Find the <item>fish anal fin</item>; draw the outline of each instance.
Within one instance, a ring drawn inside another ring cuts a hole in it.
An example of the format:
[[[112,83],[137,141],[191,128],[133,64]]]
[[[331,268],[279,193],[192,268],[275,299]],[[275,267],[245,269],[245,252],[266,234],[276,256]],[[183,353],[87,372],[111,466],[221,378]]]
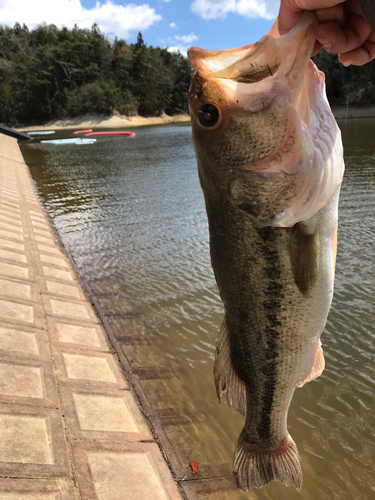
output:
[[[337,249],[337,242],[338,224],[337,222],[334,228],[332,243],[333,249],[333,260],[334,272],[336,267]]]
[[[239,412],[244,416],[246,412],[246,385],[234,370],[231,357],[231,351],[229,339],[229,333],[225,319],[224,318],[216,346],[216,352],[214,366],[214,377],[217,395],[220,401],[223,394],[226,393],[226,396],[229,407]]]
[[[309,291],[315,284],[317,276],[319,248],[319,236],[318,232],[309,233],[306,229],[304,223],[298,223],[293,226],[291,234],[290,251],[290,257],[291,267],[295,283],[300,291],[305,296],[307,296]]]
[[[324,369],[325,365],[325,360],[320,340],[317,345],[314,361],[313,365],[308,375],[298,383],[296,387],[300,388],[308,382],[312,381],[319,377],[322,373]]]
[[[278,449],[270,450],[254,449],[244,440],[241,434],[237,443],[234,456],[233,467],[233,475],[238,487],[244,490],[245,492],[252,488],[260,488],[274,480],[278,480],[287,486],[294,485],[299,492],[302,486],[302,472],[299,453],[297,448],[292,438],[288,436]]]

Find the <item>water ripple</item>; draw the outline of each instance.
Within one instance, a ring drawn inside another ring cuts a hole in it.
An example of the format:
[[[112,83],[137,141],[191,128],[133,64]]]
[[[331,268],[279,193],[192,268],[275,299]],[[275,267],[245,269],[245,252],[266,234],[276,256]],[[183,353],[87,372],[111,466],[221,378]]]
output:
[[[189,425],[166,426],[166,430],[182,463],[189,463],[192,457],[209,470],[230,470],[234,446],[244,419],[217,402],[212,376],[214,349],[223,314],[223,309],[210,265],[207,224],[203,199],[199,186],[190,130],[187,126],[138,128],[136,141],[112,139],[99,141],[84,153],[76,147],[53,148],[37,144],[22,146],[28,164],[66,246],[74,257],[80,272],[90,283],[117,334],[147,338],[148,343],[131,343],[124,348],[134,367],[165,368],[173,378],[141,380],[155,408],[176,408],[188,417]],[[319,379],[296,391],[290,408],[289,427],[302,455],[304,483],[301,493],[277,483],[247,495],[234,489],[229,492],[216,492],[214,499],[346,500],[375,498],[375,478],[373,467],[375,452],[374,382],[375,378],[375,319],[374,308],[375,248],[373,244],[375,228],[375,157],[373,146],[375,123],[364,120],[342,123],[347,167],[340,200],[339,240],[334,301],[322,339],[327,368]]]

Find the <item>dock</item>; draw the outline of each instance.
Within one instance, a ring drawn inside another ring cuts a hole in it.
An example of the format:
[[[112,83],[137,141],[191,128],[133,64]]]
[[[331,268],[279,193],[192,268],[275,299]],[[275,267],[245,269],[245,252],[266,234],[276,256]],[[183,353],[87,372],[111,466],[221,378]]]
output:
[[[124,370],[99,316],[82,283],[69,256],[62,247],[38,197],[28,168],[21,153],[16,139],[0,133],[0,500],[178,500],[185,498],[165,459],[165,454],[133,388],[132,380]]]

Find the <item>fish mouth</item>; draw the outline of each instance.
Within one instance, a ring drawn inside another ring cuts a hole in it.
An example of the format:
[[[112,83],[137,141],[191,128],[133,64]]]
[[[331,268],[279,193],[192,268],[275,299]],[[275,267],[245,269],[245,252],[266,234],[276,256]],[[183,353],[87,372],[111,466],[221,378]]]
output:
[[[199,47],[193,47],[188,50],[188,57],[193,67],[193,74],[208,81],[213,80],[226,90],[229,95],[244,92],[243,85],[255,84],[261,82],[272,84],[277,82],[279,74],[283,75],[282,81],[277,83],[281,84],[287,82],[290,88],[296,87],[296,74],[303,74],[303,66],[307,64],[312,54],[315,42],[314,29],[318,22],[314,12],[310,11],[305,14],[293,29],[287,34],[280,37],[277,26],[277,20],[267,35],[254,44],[231,49],[219,50],[205,50]],[[283,71],[279,71],[282,67]]]
[[[252,45],[231,49],[216,51],[208,51],[197,47],[189,48],[188,55],[194,70],[198,72],[200,76],[211,79],[212,78],[229,80],[240,83],[254,83],[274,75],[278,69],[281,61],[279,53],[279,49],[274,38],[266,35],[258,42]],[[267,46],[267,51],[264,50],[264,46]]]

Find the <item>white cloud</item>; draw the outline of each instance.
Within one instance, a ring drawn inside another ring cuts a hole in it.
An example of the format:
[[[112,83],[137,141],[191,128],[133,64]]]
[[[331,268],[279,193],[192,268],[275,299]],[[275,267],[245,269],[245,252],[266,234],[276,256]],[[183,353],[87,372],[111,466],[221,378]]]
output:
[[[190,46],[179,45],[175,45],[175,46],[166,47],[169,52],[179,52],[185,57],[187,57],[187,51]]]
[[[189,35],[176,35],[172,38],[169,38],[167,41],[171,42],[173,45],[167,47],[168,51],[173,52],[178,52],[178,51],[185,57],[187,57],[187,52],[188,48],[190,48],[192,42],[198,39],[198,38],[193,32]],[[183,43],[178,43],[181,42]]]
[[[48,0],[0,0],[0,23],[5,25],[12,26],[17,22],[21,24],[25,23],[30,29],[44,22],[48,24],[54,24],[59,27],[63,26],[70,27],[76,24],[81,28],[91,28],[92,24],[97,23],[101,31],[107,35],[115,35],[121,37],[128,37],[130,32],[144,30],[162,19],[148,4],[138,5],[133,4],[117,5],[111,0],[104,2],[97,1],[95,7],[90,9],[83,7],[80,0],[58,0],[54,1]]]
[[[168,25],[172,28],[177,28],[177,27],[176,23],[173,22]]]
[[[193,32],[189,35],[177,35],[174,37],[176,40],[181,41],[186,44],[189,44],[194,41],[198,39],[198,38]]]
[[[243,16],[251,18],[256,18],[273,19],[277,17],[279,6],[279,2],[275,0],[194,0],[191,6],[191,10],[200,17],[207,19],[224,18],[229,13],[236,13]]]

